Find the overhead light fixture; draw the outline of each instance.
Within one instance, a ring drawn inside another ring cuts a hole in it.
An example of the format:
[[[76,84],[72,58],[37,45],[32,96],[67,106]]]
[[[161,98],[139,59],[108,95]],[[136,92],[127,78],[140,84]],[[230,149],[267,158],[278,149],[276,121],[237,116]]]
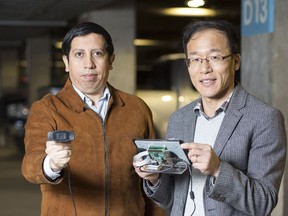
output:
[[[191,0],[187,2],[187,4],[190,8],[191,7],[195,8],[203,6],[205,3],[205,1],[203,0]]]
[[[216,10],[205,8],[194,8],[181,7],[177,8],[171,8],[163,9],[159,12],[164,15],[175,16],[206,16],[204,17],[211,16],[215,16],[217,15]]]
[[[159,45],[159,41],[150,39],[135,39],[134,41],[134,45],[137,46],[152,46]]]
[[[168,61],[172,61],[176,60],[183,59],[183,61],[184,63],[185,55],[184,53],[171,53],[173,54],[169,54],[163,55],[158,58],[158,62]]]
[[[135,46],[165,46],[170,45],[173,43],[170,41],[157,40],[151,39],[135,39],[133,43],[134,43]]]
[[[57,49],[62,49],[62,41],[57,41],[54,43],[54,47]]]
[[[173,97],[170,95],[163,95],[161,98],[162,101],[165,102],[169,102],[173,100]]]

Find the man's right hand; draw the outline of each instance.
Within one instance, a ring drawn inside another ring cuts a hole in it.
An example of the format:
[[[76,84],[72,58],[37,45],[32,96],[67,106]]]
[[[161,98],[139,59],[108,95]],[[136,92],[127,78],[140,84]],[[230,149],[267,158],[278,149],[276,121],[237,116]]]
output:
[[[50,163],[49,163],[52,170],[56,172],[56,171],[60,171],[64,168],[68,166],[68,163],[71,157],[72,151],[72,145],[69,143],[58,143],[54,141],[47,141],[46,144],[46,151],[45,149],[46,154],[50,157]]]

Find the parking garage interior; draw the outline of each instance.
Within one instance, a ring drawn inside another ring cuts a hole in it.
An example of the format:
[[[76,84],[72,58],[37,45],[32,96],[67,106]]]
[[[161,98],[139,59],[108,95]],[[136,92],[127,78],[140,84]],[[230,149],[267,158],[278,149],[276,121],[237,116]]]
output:
[[[155,97],[159,103],[161,96],[169,94],[177,99],[183,93],[193,97],[187,97],[183,104],[173,99],[162,117],[157,109],[168,104],[155,104],[155,100],[146,101],[154,110],[159,130],[159,137],[163,137],[169,115],[181,106],[197,97],[197,93],[190,84],[180,85],[173,75],[180,70],[186,73],[183,67],[183,51],[181,45],[181,31],[184,26],[195,19],[212,18],[225,19],[233,23],[241,35],[241,1],[222,0],[220,5],[218,0],[205,0],[206,4],[199,8],[207,8],[216,12],[213,16],[192,14],[179,16],[163,14],[164,9],[178,7],[187,7],[186,1],[182,0],[175,1],[151,0],[99,0],[73,1],[63,0],[33,1],[1,0],[0,5],[0,129],[0,188],[0,214],[4,216],[25,215],[33,216],[40,215],[40,208],[41,196],[38,185],[33,185],[27,182],[21,175],[21,162],[24,152],[24,126],[32,103],[47,93],[57,93],[67,78],[62,61],[62,55],[59,44],[67,30],[77,23],[84,21],[92,21],[99,22],[110,31],[113,38],[116,52],[116,63],[117,73],[112,73],[109,81],[121,89],[133,94],[137,94],[147,100]],[[283,45],[286,40],[283,36],[288,34],[288,26],[282,21],[288,18],[283,8],[288,8],[287,0],[281,0],[276,3],[275,34],[242,38],[242,49],[243,61],[248,63],[242,68],[238,78],[245,86],[262,99],[276,106],[283,111],[288,120],[288,106],[284,102],[288,96],[282,90],[285,85],[285,61],[271,57],[277,55],[287,57],[285,50],[288,45]],[[273,216],[280,216],[288,214],[287,207],[283,204],[287,198],[284,192],[288,189],[283,185],[278,207]],[[260,55],[270,55],[269,62],[259,63],[257,48],[271,46],[271,52],[261,51]],[[256,71],[260,69],[266,71],[260,78],[249,74],[252,67]]]

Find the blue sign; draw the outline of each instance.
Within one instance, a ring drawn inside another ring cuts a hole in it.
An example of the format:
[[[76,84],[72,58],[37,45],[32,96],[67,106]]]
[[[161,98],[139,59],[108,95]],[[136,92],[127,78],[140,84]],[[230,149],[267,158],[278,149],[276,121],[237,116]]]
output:
[[[274,0],[242,0],[241,3],[241,27],[242,35],[245,36],[253,35],[257,34],[270,33],[274,31]]]

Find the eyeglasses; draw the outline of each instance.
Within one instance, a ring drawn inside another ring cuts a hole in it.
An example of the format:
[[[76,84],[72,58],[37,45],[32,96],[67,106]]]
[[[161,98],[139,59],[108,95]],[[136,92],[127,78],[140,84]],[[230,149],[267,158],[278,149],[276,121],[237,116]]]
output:
[[[198,58],[200,57],[195,58],[191,58],[185,59],[186,64],[189,68],[191,66],[193,68],[199,68],[201,64],[202,64],[204,60],[212,66],[218,66],[222,64],[225,59],[230,57],[234,55],[232,54],[228,54],[230,55],[223,56],[219,55],[211,56],[204,58]]]

